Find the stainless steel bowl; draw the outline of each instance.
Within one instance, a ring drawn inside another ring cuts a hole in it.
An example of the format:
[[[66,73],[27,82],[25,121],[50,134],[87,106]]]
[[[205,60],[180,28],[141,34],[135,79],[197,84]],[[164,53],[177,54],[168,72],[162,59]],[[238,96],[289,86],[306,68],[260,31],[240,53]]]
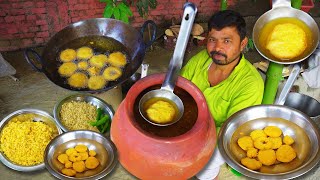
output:
[[[224,124],[219,133],[219,149],[223,157],[230,166],[239,172],[246,176],[258,179],[288,179],[300,176],[312,169],[320,160],[320,150],[319,152],[320,139],[319,130],[316,125],[308,116],[301,112],[289,107],[277,105],[260,105],[247,108],[240,111],[231,116]],[[237,145],[237,141],[241,136],[248,135],[252,131],[256,129],[262,129],[267,126],[276,126],[282,129],[284,135],[289,135],[294,138],[295,142],[292,146],[295,150],[298,156],[292,162],[279,164],[270,166],[264,166],[258,171],[254,171],[247,168],[240,163],[241,158],[245,157],[246,153]]]
[[[55,106],[53,112],[55,120],[56,118],[57,123],[61,129],[65,132],[70,131],[70,129],[69,129],[62,124],[61,119],[60,112],[63,104],[72,101],[80,101],[89,103],[93,105],[98,108],[102,108],[102,109],[106,115],[107,113],[110,117],[110,119],[112,119],[114,115],[114,111],[111,105],[107,104],[106,102],[99,98],[89,94],[75,94],[68,96],[59,101]],[[109,135],[109,132],[107,132],[106,135]]]
[[[47,169],[51,174],[60,179],[101,179],[112,171],[116,165],[118,161],[118,156],[117,151],[115,146],[110,139],[102,135],[102,134],[87,130],[79,130],[75,131],[70,131],[62,134],[58,136],[50,142],[46,149],[45,154],[45,165]],[[60,154],[64,152],[69,148],[75,147],[78,144],[83,144],[87,146],[89,150],[94,150],[98,153],[95,157],[99,160],[100,164],[96,169],[90,170],[83,173],[79,173],[74,177],[70,177],[66,176],[60,172],[64,167],[64,165],[58,162],[57,157]]]
[[[36,121],[41,121],[54,128],[57,130],[58,134],[61,134],[62,132],[61,130],[55,122],[54,118],[48,113],[44,111],[41,110],[28,108],[29,109],[22,109],[11,113],[4,118],[0,123],[0,136],[1,138],[1,133],[4,128],[9,122],[11,119],[19,115],[23,114],[27,114],[31,113],[39,115],[40,116],[33,120]],[[19,165],[15,163],[8,159],[2,151],[0,151],[0,159],[3,164],[12,169],[19,171],[26,171],[24,172],[35,171],[40,170],[45,168],[45,164],[44,162],[36,165],[31,166],[27,166]],[[40,118],[43,117],[45,118]]]

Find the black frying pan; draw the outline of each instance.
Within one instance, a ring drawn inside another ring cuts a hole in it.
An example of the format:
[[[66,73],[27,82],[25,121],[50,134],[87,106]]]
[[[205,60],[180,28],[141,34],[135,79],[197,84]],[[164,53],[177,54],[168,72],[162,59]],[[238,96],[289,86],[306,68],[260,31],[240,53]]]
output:
[[[131,26],[115,19],[101,18],[95,18],[74,23],[66,27],[54,35],[45,46],[41,57],[37,52],[32,49],[26,49],[24,54],[26,59],[33,69],[37,71],[42,72],[55,84],[66,89],[87,92],[100,92],[108,90],[124,82],[134,74],[142,63],[146,50],[154,41],[156,37],[156,26],[154,22],[150,20],[146,21],[143,25],[140,32]],[[127,54],[128,63],[124,68],[122,76],[116,81],[109,82],[103,89],[97,90],[91,90],[87,88],[76,89],[68,85],[65,78],[61,77],[58,72],[58,68],[61,63],[58,58],[61,51],[67,48],[77,49],[83,46],[88,46],[101,53],[106,52],[120,51]],[[148,24],[152,25],[153,30],[151,39],[148,43],[144,43],[143,38],[143,33]],[[34,61],[29,57],[29,53],[33,54],[40,65],[36,65]]]

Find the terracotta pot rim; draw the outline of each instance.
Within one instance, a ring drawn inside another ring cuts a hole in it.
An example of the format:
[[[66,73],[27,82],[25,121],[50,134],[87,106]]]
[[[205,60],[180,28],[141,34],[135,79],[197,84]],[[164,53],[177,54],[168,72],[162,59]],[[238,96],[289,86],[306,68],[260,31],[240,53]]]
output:
[[[186,141],[194,136],[192,134],[204,133],[203,128],[207,128],[209,125],[205,123],[205,119],[208,119],[207,116],[210,116],[211,122],[215,128],[215,124],[207,106],[205,98],[199,88],[195,86],[192,82],[180,76],[179,75],[176,85],[189,93],[193,97],[196,102],[198,109],[202,109],[198,111],[198,117],[194,125],[190,130],[183,134],[178,136],[172,137],[161,137],[143,133],[143,131],[139,128],[135,128],[136,132],[142,136],[149,139],[153,141],[168,143],[177,143],[182,141]],[[129,91],[125,100],[125,108],[129,111],[128,116],[133,116],[133,109],[134,103],[138,95],[145,89],[153,85],[162,84],[165,77],[165,73],[156,73],[158,74],[153,74],[141,79],[134,84]],[[137,127],[132,119],[128,117],[130,125]],[[154,80],[153,76],[159,76]],[[209,113],[203,113],[207,111]]]

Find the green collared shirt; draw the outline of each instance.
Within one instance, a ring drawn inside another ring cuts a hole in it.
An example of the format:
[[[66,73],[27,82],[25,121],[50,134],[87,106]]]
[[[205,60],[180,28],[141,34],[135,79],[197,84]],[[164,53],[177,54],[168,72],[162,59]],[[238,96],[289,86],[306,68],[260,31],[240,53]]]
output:
[[[261,104],[262,98],[263,98],[264,84],[262,77],[252,64],[242,56],[240,61],[229,76],[229,77],[211,88],[210,83],[208,80],[208,70],[212,62],[212,60],[205,49],[196,55],[191,58],[187,64],[183,67],[181,71],[181,75],[195,84],[203,93],[206,99],[208,106],[213,117],[215,121],[216,127],[221,127],[222,125],[231,115],[240,110],[253,105]]]

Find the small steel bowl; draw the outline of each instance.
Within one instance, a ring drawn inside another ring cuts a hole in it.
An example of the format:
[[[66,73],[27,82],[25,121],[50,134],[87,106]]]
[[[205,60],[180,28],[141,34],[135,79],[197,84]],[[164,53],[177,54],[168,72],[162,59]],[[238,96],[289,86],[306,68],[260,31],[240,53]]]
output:
[[[299,111],[289,107],[277,105],[257,105],[242,110],[229,117],[228,119],[220,129],[218,146],[221,153],[227,164],[242,174],[257,179],[291,179],[303,175],[317,165],[320,159],[320,150],[319,152],[320,139],[319,130],[314,122],[305,114]],[[240,160],[246,156],[246,152],[238,146],[237,141],[241,136],[249,135],[251,131],[258,129],[262,129],[267,126],[276,126],[280,128],[284,135],[289,135],[296,141],[291,145],[297,154],[297,157],[292,161],[288,163],[282,163],[270,166],[262,166],[259,171],[254,171],[247,168],[241,164]]]
[[[112,171],[118,162],[118,156],[117,151],[115,146],[110,139],[106,137],[99,133],[93,131],[87,130],[78,130],[74,131],[70,131],[62,134],[58,136],[50,142],[46,149],[45,154],[45,165],[48,171],[54,176],[60,179],[101,179]],[[61,173],[61,169],[65,167],[57,159],[58,155],[65,152],[68,148],[72,148],[79,144],[83,144],[87,146],[89,150],[94,150],[98,153],[95,157],[99,160],[100,164],[97,168],[92,170],[88,170],[82,173],[77,173],[76,177],[70,177],[65,175]]]
[[[71,131],[67,127],[62,124],[61,119],[60,112],[63,104],[72,101],[78,101],[85,102],[89,103],[93,105],[97,108],[101,108],[105,114],[108,114],[111,120],[113,120],[112,119],[114,115],[114,111],[111,105],[108,104],[103,100],[99,98],[89,94],[74,94],[66,97],[59,101],[55,106],[53,111],[54,117],[57,122],[58,126],[65,132]],[[109,136],[109,132],[106,132],[105,135]]]
[[[57,130],[58,134],[62,133],[61,129],[59,128],[54,119],[50,114],[44,111],[36,109],[26,108],[28,109],[21,109],[13,112],[6,116],[0,123],[0,138],[3,128],[8,124],[11,119],[19,115],[32,113],[33,114],[39,115],[40,116],[33,120],[36,121],[41,121],[54,128]],[[10,168],[18,171],[22,171],[27,172],[40,170],[45,168],[45,164],[44,162],[36,165],[30,166],[19,165],[15,163],[8,159],[2,151],[0,151],[0,159],[4,165],[5,165]],[[40,118],[43,117],[45,118]]]

